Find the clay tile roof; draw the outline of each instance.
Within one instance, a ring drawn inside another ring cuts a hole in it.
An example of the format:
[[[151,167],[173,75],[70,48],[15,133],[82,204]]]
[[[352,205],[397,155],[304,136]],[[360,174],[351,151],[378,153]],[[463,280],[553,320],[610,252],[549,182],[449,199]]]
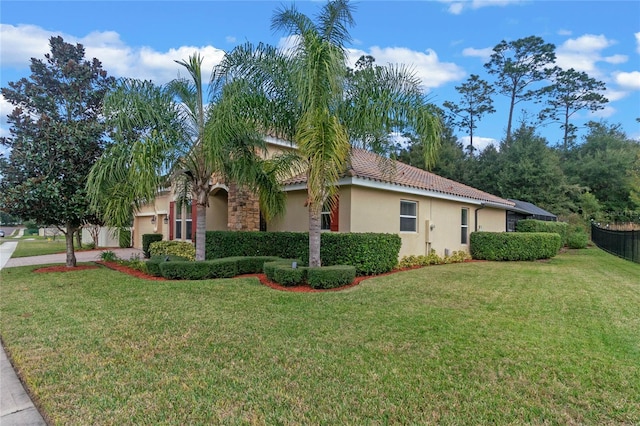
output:
[[[398,161],[386,159],[375,154],[362,149],[354,148],[352,152],[350,164],[345,175],[365,179],[438,193],[445,195],[461,197],[486,202],[500,204],[511,208],[515,203],[488,193],[415,167],[407,165]],[[302,173],[284,182],[285,186],[306,183],[306,176]]]

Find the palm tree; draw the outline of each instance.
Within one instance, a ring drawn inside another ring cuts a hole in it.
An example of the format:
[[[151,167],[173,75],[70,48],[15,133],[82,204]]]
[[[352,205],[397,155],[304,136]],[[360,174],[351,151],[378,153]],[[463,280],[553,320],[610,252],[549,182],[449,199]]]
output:
[[[212,177],[216,177],[218,182],[234,182],[240,185],[251,185],[259,193],[263,215],[270,217],[284,209],[284,197],[277,183],[277,167],[260,158],[260,150],[265,148],[264,141],[252,122],[242,111],[242,103],[238,101],[238,92],[246,94],[241,79],[229,83],[213,78],[210,85],[210,104],[205,104],[203,83],[201,73],[202,57],[193,54],[187,61],[176,61],[186,69],[190,78],[179,78],[161,87],[146,81],[124,79],[105,100],[105,114],[113,128],[113,143],[93,167],[86,185],[93,205],[104,212],[104,221],[110,226],[125,226],[130,222],[133,211],[153,200],[160,189],[173,183],[182,201],[191,199],[197,204],[196,245],[196,260],[205,260],[206,207],[214,184]]]
[[[347,167],[352,146],[361,146],[387,155],[395,145],[394,133],[407,128],[424,145],[427,164],[432,164],[439,141],[440,123],[432,108],[426,102],[420,88],[420,81],[403,66],[374,67],[372,59],[360,61],[358,69],[350,71],[346,64],[347,56],[346,43],[350,41],[348,28],[353,25],[352,7],[347,0],[333,0],[324,5],[315,23],[293,6],[277,10],[272,20],[272,29],[286,31],[295,44],[290,50],[283,50],[263,44],[255,46],[248,44],[237,47],[224,58],[221,70],[229,80],[240,79],[251,86],[251,100],[245,103],[253,108],[252,120],[265,132],[273,133],[292,142],[297,147],[307,178],[307,203],[309,210],[309,266],[320,266],[320,246],[321,212],[324,204],[334,204],[337,191],[336,182]]]

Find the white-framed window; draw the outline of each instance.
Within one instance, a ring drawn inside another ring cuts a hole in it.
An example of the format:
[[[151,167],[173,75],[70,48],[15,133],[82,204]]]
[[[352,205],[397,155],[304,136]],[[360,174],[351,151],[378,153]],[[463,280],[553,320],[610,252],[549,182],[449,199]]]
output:
[[[400,203],[400,232],[417,232],[417,202],[413,201],[401,200]]]
[[[468,242],[468,215],[469,209],[465,208],[461,208],[461,244],[467,244]]]
[[[174,236],[175,234],[175,239],[179,239],[178,240],[182,239],[182,227],[183,209],[180,203],[176,202],[175,207],[175,231]]]
[[[192,201],[188,201],[185,205],[185,239],[190,240],[192,239]]]
[[[321,213],[321,230],[323,230],[327,231],[331,230],[331,211],[330,207],[326,202],[323,206]]]

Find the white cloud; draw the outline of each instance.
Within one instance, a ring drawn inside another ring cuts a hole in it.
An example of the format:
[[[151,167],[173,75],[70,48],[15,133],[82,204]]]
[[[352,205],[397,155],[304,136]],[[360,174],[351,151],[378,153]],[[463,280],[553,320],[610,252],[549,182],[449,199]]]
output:
[[[636,52],[640,54],[640,32],[638,32],[634,34],[636,41]]]
[[[632,72],[619,72],[614,74],[614,78],[616,83],[622,87],[633,90],[640,90],[640,71],[634,71]]]
[[[457,15],[462,13],[464,7],[463,3],[458,2],[456,3],[451,3],[448,10],[451,14]]]
[[[497,149],[499,149],[500,144],[498,140],[493,138],[480,137],[474,136],[473,140],[473,144],[474,148],[480,152],[490,145],[493,145]],[[458,139],[462,144],[465,149],[470,143],[470,136],[464,136]]]
[[[514,4],[518,4],[523,3],[523,0],[475,0],[469,1],[447,0],[440,0],[441,2],[449,4],[448,11],[452,14],[457,15],[461,14],[465,10],[470,9],[474,10],[486,7],[490,7],[495,6],[502,7]]]
[[[603,60],[608,63],[613,64],[619,64],[624,63],[628,61],[628,55],[617,54],[615,55],[609,56],[604,58]]]
[[[226,36],[225,39],[225,41],[231,44],[235,44],[237,41],[236,37],[234,36]]]
[[[578,71],[583,71],[596,78],[600,77],[600,73],[596,66],[597,62],[608,60],[601,56],[600,52],[616,43],[612,40],[608,40],[604,35],[598,35],[586,34],[574,39],[569,39],[556,49],[556,64],[564,69],[572,68]],[[613,64],[624,59],[621,55],[615,55],[608,58]]]
[[[614,102],[625,98],[629,95],[629,91],[623,90],[611,90],[609,89],[604,92],[601,94],[607,98],[609,102]]]
[[[14,106],[5,99],[3,95],[0,94],[0,137],[6,137],[10,136],[9,127],[7,121],[7,115],[13,112]]]
[[[184,46],[164,52],[159,52],[147,47],[134,48],[126,45],[121,39],[119,34],[113,31],[93,32],[83,37],[77,37],[62,33],[47,30],[31,25],[12,25],[0,24],[0,34],[2,41],[1,59],[3,66],[10,66],[18,68],[28,68],[30,57],[43,58],[49,51],[49,37],[58,35],[62,36],[67,43],[81,43],[85,48],[86,58],[97,57],[109,74],[118,77],[127,77],[152,80],[159,84],[165,83],[178,76],[182,67],[173,61],[187,59],[189,55],[198,52],[204,58],[203,67],[203,78],[208,79],[208,74],[224,55],[224,51],[212,46]]]
[[[352,66],[361,55],[371,55],[376,59],[376,63],[381,65],[392,64],[402,64],[410,68],[422,82],[423,86],[428,89],[436,88],[452,81],[456,81],[462,79],[465,75],[465,71],[459,66],[453,63],[447,62],[440,62],[437,53],[431,49],[422,52],[400,47],[381,48],[377,46],[372,46],[368,52],[357,50],[350,50],[349,54]]]
[[[557,34],[563,36],[570,36],[572,35],[572,31],[564,29],[561,29],[557,31]]]
[[[614,115],[617,111],[617,110],[609,105],[605,105],[605,107],[604,108],[593,112],[589,111],[588,110],[587,115],[589,120],[598,119],[605,119],[610,117]]]
[[[0,61],[2,61],[2,66],[9,66],[19,68],[28,68],[30,58],[42,58],[44,54],[49,51],[49,38],[57,33],[45,30],[39,27],[32,25],[20,25],[16,26],[5,24],[0,24],[0,37],[2,40],[2,49],[0,49]]]
[[[462,51],[463,56],[470,57],[476,57],[481,58],[484,62],[488,61],[493,53],[493,48],[489,47],[481,49],[471,48],[466,48]]]

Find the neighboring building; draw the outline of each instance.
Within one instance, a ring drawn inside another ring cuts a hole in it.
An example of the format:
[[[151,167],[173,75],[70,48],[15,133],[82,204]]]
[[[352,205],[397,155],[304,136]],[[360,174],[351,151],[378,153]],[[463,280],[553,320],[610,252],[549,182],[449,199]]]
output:
[[[557,216],[531,203],[519,200],[511,199],[508,200],[514,203],[514,207],[507,212],[507,232],[516,232],[516,225],[519,220],[528,219],[533,219],[545,221],[557,221]]]
[[[428,254],[433,248],[439,255],[469,249],[469,234],[474,231],[505,232],[507,227],[507,211],[515,209],[515,203],[423,170],[359,149],[353,149],[349,168],[338,183],[339,195],[337,206],[333,211],[324,211],[322,217],[322,228],[327,232],[378,232],[399,234],[402,240],[400,256]],[[210,197],[210,206],[207,212],[207,230],[235,230],[308,231],[308,210],[306,206],[306,176],[299,175],[284,182],[284,189],[287,193],[287,208],[284,215],[266,223],[261,218],[257,197],[232,185],[219,183]],[[195,209],[189,205],[179,206],[171,190],[160,193],[153,204],[143,208],[134,218],[134,247],[141,248],[142,235],[148,233],[161,233],[166,240],[190,240],[195,229]],[[269,155],[291,146],[285,142],[269,137]]]
[[[91,225],[90,227],[96,230],[98,239],[97,243],[97,247],[105,247],[109,248],[114,247],[119,247],[119,230],[116,228],[112,228],[103,226]],[[91,230],[86,227],[82,227],[82,244],[93,244],[94,242]]]

